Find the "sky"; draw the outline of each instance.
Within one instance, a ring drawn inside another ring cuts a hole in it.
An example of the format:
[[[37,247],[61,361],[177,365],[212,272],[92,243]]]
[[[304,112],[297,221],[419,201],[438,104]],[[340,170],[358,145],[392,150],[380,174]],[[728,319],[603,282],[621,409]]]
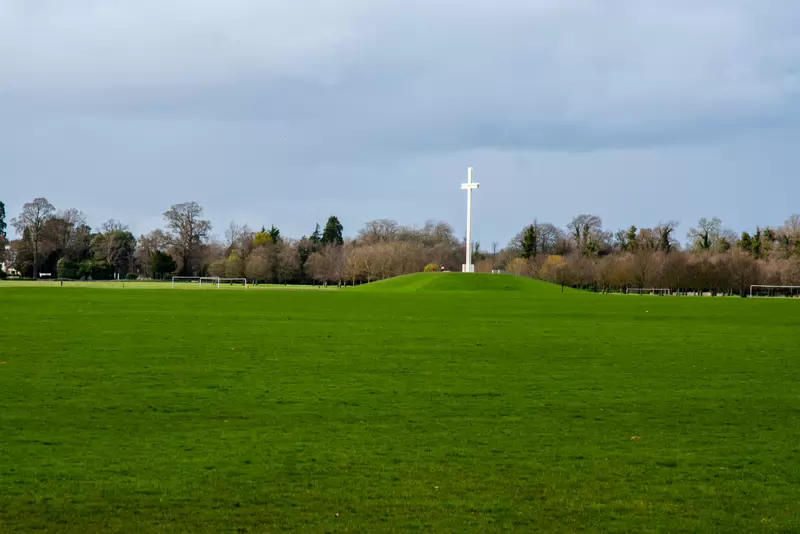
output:
[[[335,213],[351,236],[367,221],[386,217],[411,226],[431,219],[448,221],[462,237],[466,227],[466,198],[460,187],[471,165],[481,186],[474,196],[474,237],[487,249],[493,241],[503,245],[533,219],[563,226],[579,213],[599,214],[609,230],[679,220],[681,235],[700,218],[718,216],[735,231],[778,225],[800,209],[800,68],[800,4],[795,0],[438,0],[225,0],[3,0],[0,4],[0,198],[11,218],[31,199],[44,195],[58,208],[81,208],[95,228],[110,217],[122,221],[138,234],[163,226],[162,213],[177,202],[198,201],[220,237],[231,220],[255,227],[276,224],[284,235],[299,237]]]

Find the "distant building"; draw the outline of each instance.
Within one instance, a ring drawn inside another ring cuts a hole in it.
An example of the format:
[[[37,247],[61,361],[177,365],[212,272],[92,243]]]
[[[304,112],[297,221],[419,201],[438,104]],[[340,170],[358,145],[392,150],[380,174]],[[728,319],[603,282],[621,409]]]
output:
[[[1,264],[0,262],[0,270],[11,276],[19,276],[19,272],[15,269],[10,266],[14,264],[14,259],[11,247],[9,246],[5,246],[5,258]]]

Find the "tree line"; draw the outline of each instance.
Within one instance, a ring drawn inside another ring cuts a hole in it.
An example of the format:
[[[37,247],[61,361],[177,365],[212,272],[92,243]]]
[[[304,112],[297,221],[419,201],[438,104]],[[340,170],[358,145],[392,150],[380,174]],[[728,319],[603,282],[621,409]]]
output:
[[[137,237],[121,221],[109,220],[96,229],[89,227],[85,214],[76,209],[57,210],[46,198],[37,198],[23,206],[21,213],[8,221],[21,238],[8,242],[5,205],[0,201],[0,260],[5,261],[8,271],[25,278],[47,277],[65,279],[103,280],[128,278],[164,279],[174,275],[193,276],[245,277],[254,282],[295,284],[300,283],[358,283],[421,270],[429,263],[456,265],[459,244],[449,224],[432,222],[419,229],[405,228],[390,221],[375,221],[365,226],[356,239],[345,239],[343,226],[336,215],[329,216],[323,227],[317,223],[310,234],[297,239],[284,236],[276,225],[255,229],[231,221],[221,240],[212,236],[213,223],[205,218],[202,206],[195,202],[176,204],[163,213],[164,226]],[[393,238],[391,247],[386,241]]]
[[[751,285],[800,285],[800,215],[792,215],[779,228],[763,227],[737,233],[724,227],[720,218],[702,218],[688,231],[686,244],[681,244],[675,234],[678,224],[675,220],[661,223],[652,228],[631,227],[613,232],[605,230],[599,217],[591,215],[578,215],[562,231],[551,224],[534,223],[524,228],[511,242],[501,262],[509,271],[565,285],[600,291],[625,291],[631,288],[662,288],[680,292],[723,294],[745,294]]]
[[[317,223],[312,232],[297,239],[284,236],[275,224],[255,229],[231,221],[221,239],[212,236],[212,223],[204,217],[203,208],[196,202],[177,203],[163,213],[164,227],[136,237],[125,224],[112,219],[92,230],[84,214],[76,209],[57,210],[46,198],[38,198],[24,205],[20,213],[6,222],[5,206],[0,201],[0,259],[19,276],[37,278],[44,274],[65,279],[164,278],[176,275],[245,278],[257,283],[318,283],[357,284],[424,270],[460,270],[465,244],[448,223],[431,221],[419,229],[384,219],[367,222],[352,238],[345,238],[344,229],[337,216],[330,216],[322,227]],[[650,228],[629,227],[615,231],[607,230],[599,216],[581,213],[563,227],[536,220],[523,228],[504,248],[493,242],[490,250],[483,250],[479,243],[472,243],[477,272],[500,270],[562,284],[600,291],[624,291],[629,288],[660,287],[683,291],[742,292],[752,284],[800,285],[800,215],[790,216],[780,228],[760,227],[737,233],[725,227],[719,218],[702,218],[689,231],[683,244],[675,233],[679,222],[667,221]],[[21,238],[8,242],[7,231],[9,222]]]

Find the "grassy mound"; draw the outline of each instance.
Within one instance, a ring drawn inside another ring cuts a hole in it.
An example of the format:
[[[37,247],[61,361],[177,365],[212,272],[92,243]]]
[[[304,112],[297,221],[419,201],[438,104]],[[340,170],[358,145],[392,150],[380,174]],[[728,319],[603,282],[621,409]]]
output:
[[[538,293],[554,293],[562,291],[559,286],[523,277],[503,274],[489,274],[439,273],[417,273],[393,278],[363,286],[362,290],[368,291],[409,292],[423,291],[428,292],[455,291],[508,291]]]

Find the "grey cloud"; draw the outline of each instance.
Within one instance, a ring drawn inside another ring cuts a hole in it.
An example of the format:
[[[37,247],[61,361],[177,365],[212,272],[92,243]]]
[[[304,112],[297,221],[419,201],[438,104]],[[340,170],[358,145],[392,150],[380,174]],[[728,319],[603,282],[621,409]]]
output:
[[[662,179],[662,167],[690,176],[705,175],[710,156],[694,147],[723,146],[749,156],[755,181],[755,162],[764,162],[759,132],[771,129],[795,139],[800,116],[800,41],[793,24],[800,19],[800,5],[790,0],[571,0],[499,0],[492,2],[424,2],[420,0],[260,1],[141,0],[136,2],[6,0],[0,6],[0,173],[19,184],[35,178],[42,188],[14,188],[14,203],[38,194],[61,197],[61,204],[79,205],[87,196],[60,186],[62,174],[79,175],[112,217],[124,202],[114,200],[113,185],[126,179],[142,186],[128,195],[157,216],[169,202],[195,198],[218,204],[215,217],[242,217],[257,225],[266,212],[290,221],[337,209],[353,211],[351,226],[371,216],[423,219],[443,213],[457,223],[463,207],[452,187],[471,158],[491,169],[492,180],[509,179],[506,189],[481,189],[487,211],[505,217],[510,212],[496,193],[510,194],[512,182],[525,192],[538,174],[527,169],[547,164],[550,177],[562,168],[561,182],[578,184],[587,195],[579,208],[589,212],[608,182],[631,185],[618,176],[638,172],[643,181]],[[430,198],[419,200],[389,188],[403,178],[414,188],[431,187]],[[325,191],[320,198],[273,202],[271,195],[291,197],[300,185]],[[634,204],[617,204],[613,195],[607,203],[622,213],[644,213]],[[578,212],[579,194],[566,204],[540,207]],[[250,194],[216,189],[220,182],[237,183]],[[789,153],[772,148],[771,161],[794,161]],[[508,234],[517,220],[498,224],[497,234]],[[452,195],[453,207],[432,201],[438,195]],[[649,186],[638,185],[632,194],[650,196]],[[693,170],[670,157],[707,166]],[[550,218],[563,223],[569,215],[553,213]],[[736,169],[710,165],[730,176]],[[772,180],[788,180],[783,168]]]
[[[451,3],[407,2],[263,2],[242,0],[226,2],[152,1],[122,4],[95,1],[50,3],[49,7],[22,8],[30,2],[13,1],[3,17],[1,47],[18,53],[1,54],[0,67],[6,74],[0,88],[64,101],[64,105],[134,112],[184,113],[260,121],[293,121],[308,129],[321,124],[341,140],[344,135],[355,140],[465,148],[482,143],[514,146],[570,146],[573,135],[578,146],[612,137],[623,145],[641,137],[679,136],[682,130],[727,130],[731,125],[780,120],[788,110],[792,121],[798,117],[793,103],[800,92],[800,43],[787,19],[800,20],[800,6],[783,0],[766,3],[715,0],[699,4],[687,1],[516,1]]]

